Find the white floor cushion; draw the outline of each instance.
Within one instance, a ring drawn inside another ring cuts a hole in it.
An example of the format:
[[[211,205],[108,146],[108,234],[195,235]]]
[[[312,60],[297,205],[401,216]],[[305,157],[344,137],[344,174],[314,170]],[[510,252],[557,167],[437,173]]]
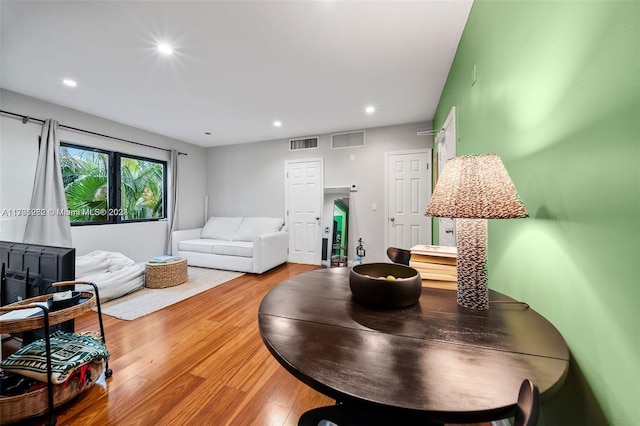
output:
[[[144,264],[136,264],[134,261],[120,253],[103,251],[95,251],[86,255],[76,257],[76,280],[83,281],[89,281],[95,283],[98,288],[101,302],[117,298],[144,287],[144,277],[145,271]],[[76,289],[80,291],[93,291],[93,287],[86,285],[77,285]]]

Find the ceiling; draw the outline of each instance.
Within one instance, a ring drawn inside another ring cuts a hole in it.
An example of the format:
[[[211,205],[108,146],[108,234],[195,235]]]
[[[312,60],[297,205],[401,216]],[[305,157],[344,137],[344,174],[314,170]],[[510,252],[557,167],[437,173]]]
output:
[[[1,0],[1,60],[0,87],[205,147],[307,136],[432,119],[473,1],[469,0],[375,1],[44,1]],[[175,54],[167,56],[157,51],[157,43],[171,43]],[[61,83],[64,78],[76,80],[77,87],[70,88]],[[377,109],[370,115],[364,111],[370,104]],[[281,127],[274,127],[274,121],[281,121]],[[11,111],[26,115],[30,111]]]

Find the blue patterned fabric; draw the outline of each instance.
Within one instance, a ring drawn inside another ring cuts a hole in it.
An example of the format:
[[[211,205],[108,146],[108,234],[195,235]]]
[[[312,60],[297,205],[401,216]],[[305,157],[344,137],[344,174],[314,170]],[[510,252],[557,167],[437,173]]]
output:
[[[74,369],[89,362],[101,362],[107,360],[110,355],[103,343],[91,336],[58,331],[50,335],[52,375],[52,383],[57,384],[63,383]],[[47,370],[46,347],[45,338],[33,342],[22,348],[2,361],[1,366],[4,371],[11,372],[45,382],[47,381]]]

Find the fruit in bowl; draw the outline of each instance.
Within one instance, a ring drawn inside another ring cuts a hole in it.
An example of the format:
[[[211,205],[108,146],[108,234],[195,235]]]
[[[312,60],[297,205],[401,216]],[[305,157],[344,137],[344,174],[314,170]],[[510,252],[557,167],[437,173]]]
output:
[[[418,302],[422,289],[422,282],[421,277],[417,270],[406,265],[387,263],[368,263],[354,266],[350,271],[349,282],[352,295],[357,302],[370,307],[390,309],[410,306]]]

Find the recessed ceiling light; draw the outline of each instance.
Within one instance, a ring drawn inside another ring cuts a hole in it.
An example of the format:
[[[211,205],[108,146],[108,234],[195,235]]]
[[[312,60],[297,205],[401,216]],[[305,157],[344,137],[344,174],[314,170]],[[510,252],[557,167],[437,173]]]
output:
[[[165,43],[160,43],[159,45],[158,43],[157,49],[163,54],[167,55],[171,55],[173,52],[173,48],[169,45]]]
[[[274,121],[273,125],[276,127],[281,127],[282,125],[283,124],[279,121]]]
[[[371,114],[375,112],[375,107],[373,106],[367,106],[365,110],[365,111],[367,114]]]
[[[68,79],[63,79],[63,84],[70,87],[76,87],[77,85],[77,84],[74,80]]]

